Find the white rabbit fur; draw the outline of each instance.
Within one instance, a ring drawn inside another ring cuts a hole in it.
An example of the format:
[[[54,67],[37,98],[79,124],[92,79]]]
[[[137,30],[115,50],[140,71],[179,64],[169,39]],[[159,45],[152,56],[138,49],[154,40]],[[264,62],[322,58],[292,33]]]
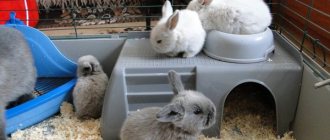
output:
[[[2,26],[0,26],[0,140],[6,139],[5,130],[5,122],[4,113],[5,107],[9,102],[17,99],[21,96],[28,94],[32,94],[32,92],[35,86],[36,78],[36,70],[34,65],[34,61],[29,47],[26,41],[21,33],[17,30],[13,28]]]
[[[197,11],[202,22],[203,26],[206,31],[212,30],[216,30],[228,33],[237,34],[253,34],[263,32],[271,23],[272,17],[269,8],[263,0],[193,0],[188,4],[187,9]]]
[[[198,137],[203,129],[206,129],[210,127],[215,124],[215,118],[216,110],[215,106],[212,101],[199,92],[190,90],[185,90],[178,74],[174,71],[170,71],[168,76],[174,92],[174,97],[170,103],[162,108],[158,107],[149,107],[129,114],[124,123],[121,129],[120,136],[121,140],[170,140],[197,140]]]
[[[180,53],[183,53],[183,57],[192,57],[199,53],[203,46],[205,39],[206,33],[202,26],[201,22],[199,19],[198,15],[195,11],[187,10],[180,10],[182,11],[176,10],[173,14],[173,9],[169,1],[165,1],[162,10],[162,17],[157,24],[152,30],[150,35],[150,39],[151,45],[154,50],[159,53],[165,54],[169,56],[176,56]]]
[[[80,119],[99,118],[101,115],[103,103],[104,96],[108,81],[108,77],[107,76],[103,71],[102,67],[98,61],[94,56],[90,55],[86,55],[79,58],[78,61],[77,75],[78,79],[76,84],[73,90],[73,102],[75,109],[75,115]]]

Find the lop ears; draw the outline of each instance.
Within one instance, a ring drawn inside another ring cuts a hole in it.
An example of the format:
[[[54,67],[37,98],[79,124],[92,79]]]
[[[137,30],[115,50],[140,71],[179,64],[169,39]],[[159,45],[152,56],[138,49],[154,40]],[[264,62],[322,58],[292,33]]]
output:
[[[171,30],[175,29],[178,23],[179,19],[179,10],[177,10],[173,13],[175,14],[172,14],[169,18],[166,23],[167,28],[170,30]]]
[[[182,119],[184,115],[184,110],[183,106],[179,103],[172,103],[170,104],[169,104],[163,107],[156,115],[156,119],[161,122],[170,122],[177,121]]]
[[[173,9],[170,1],[166,0],[162,8],[162,18],[163,18],[166,17],[164,18],[168,17],[173,14]]]
[[[208,5],[213,1],[211,0],[198,0],[198,2],[202,5]]]

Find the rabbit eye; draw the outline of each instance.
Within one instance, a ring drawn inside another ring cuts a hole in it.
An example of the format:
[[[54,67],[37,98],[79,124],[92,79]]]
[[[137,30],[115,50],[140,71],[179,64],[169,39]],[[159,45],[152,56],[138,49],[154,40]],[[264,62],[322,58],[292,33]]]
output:
[[[177,115],[178,113],[179,112],[172,111],[168,114],[171,115]]]
[[[202,113],[202,110],[199,109],[195,109],[197,110],[194,110],[194,114],[197,114],[195,115],[200,114]]]
[[[162,40],[158,40],[157,42],[158,44],[162,43]]]
[[[83,71],[87,72],[91,69],[89,67],[85,67],[84,66]]]

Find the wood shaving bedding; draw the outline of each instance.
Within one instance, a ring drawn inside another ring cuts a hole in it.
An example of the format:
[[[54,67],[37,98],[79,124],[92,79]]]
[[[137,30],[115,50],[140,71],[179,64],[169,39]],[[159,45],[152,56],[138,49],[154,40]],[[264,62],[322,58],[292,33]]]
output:
[[[294,140],[293,132],[288,132],[281,138],[275,135],[276,122],[275,113],[276,112],[263,103],[258,98],[254,98],[254,95],[250,96],[230,94],[232,97],[228,96],[224,110],[224,116],[221,127],[221,140],[289,140]],[[61,114],[44,121],[41,123],[24,130],[20,130],[12,134],[12,140],[60,140],[102,140],[100,132],[100,119],[81,121],[76,118],[74,114],[72,104],[64,102],[61,107]],[[201,140],[220,140],[216,138],[208,138],[202,135],[198,139]]]
[[[36,125],[31,127],[24,130],[19,130],[11,135],[11,140],[102,140],[100,132],[100,123],[99,119],[94,119],[82,121],[78,119],[74,115],[73,108],[72,104],[64,102],[61,107],[61,114],[44,121]]]
[[[278,139],[283,140],[294,140],[293,132],[288,132],[281,138],[278,136],[276,136],[276,118],[275,103],[271,95],[268,90],[263,87],[252,84],[245,84],[239,88],[235,88],[228,96],[225,103],[223,114],[224,115],[221,127],[220,135],[222,139],[229,140],[267,140],[274,140]]]

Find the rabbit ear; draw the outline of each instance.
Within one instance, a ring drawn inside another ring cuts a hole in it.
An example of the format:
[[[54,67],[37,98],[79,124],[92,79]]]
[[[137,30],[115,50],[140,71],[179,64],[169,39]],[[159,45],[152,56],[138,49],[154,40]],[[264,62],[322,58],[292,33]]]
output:
[[[208,5],[213,1],[211,0],[198,0],[198,2],[202,5]]]
[[[163,17],[168,17],[173,14],[173,9],[171,4],[170,1],[166,0],[162,8],[162,17],[165,18]]]
[[[157,120],[161,122],[170,122],[177,121],[181,119],[182,119],[182,118],[184,114],[184,110],[182,105],[178,103],[172,103],[170,104],[169,104],[163,107],[156,115]]]
[[[169,30],[173,30],[177,25],[179,20],[179,10],[176,10],[173,15],[170,16],[166,24],[166,25]]]
[[[181,80],[180,76],[173,70],[172,70],[170,71],[169,71],[168,75],[169,83],[171,84],[173,92],[175,93],[173,94],[178,94],[179,92],[184,91],[184,87]]]

